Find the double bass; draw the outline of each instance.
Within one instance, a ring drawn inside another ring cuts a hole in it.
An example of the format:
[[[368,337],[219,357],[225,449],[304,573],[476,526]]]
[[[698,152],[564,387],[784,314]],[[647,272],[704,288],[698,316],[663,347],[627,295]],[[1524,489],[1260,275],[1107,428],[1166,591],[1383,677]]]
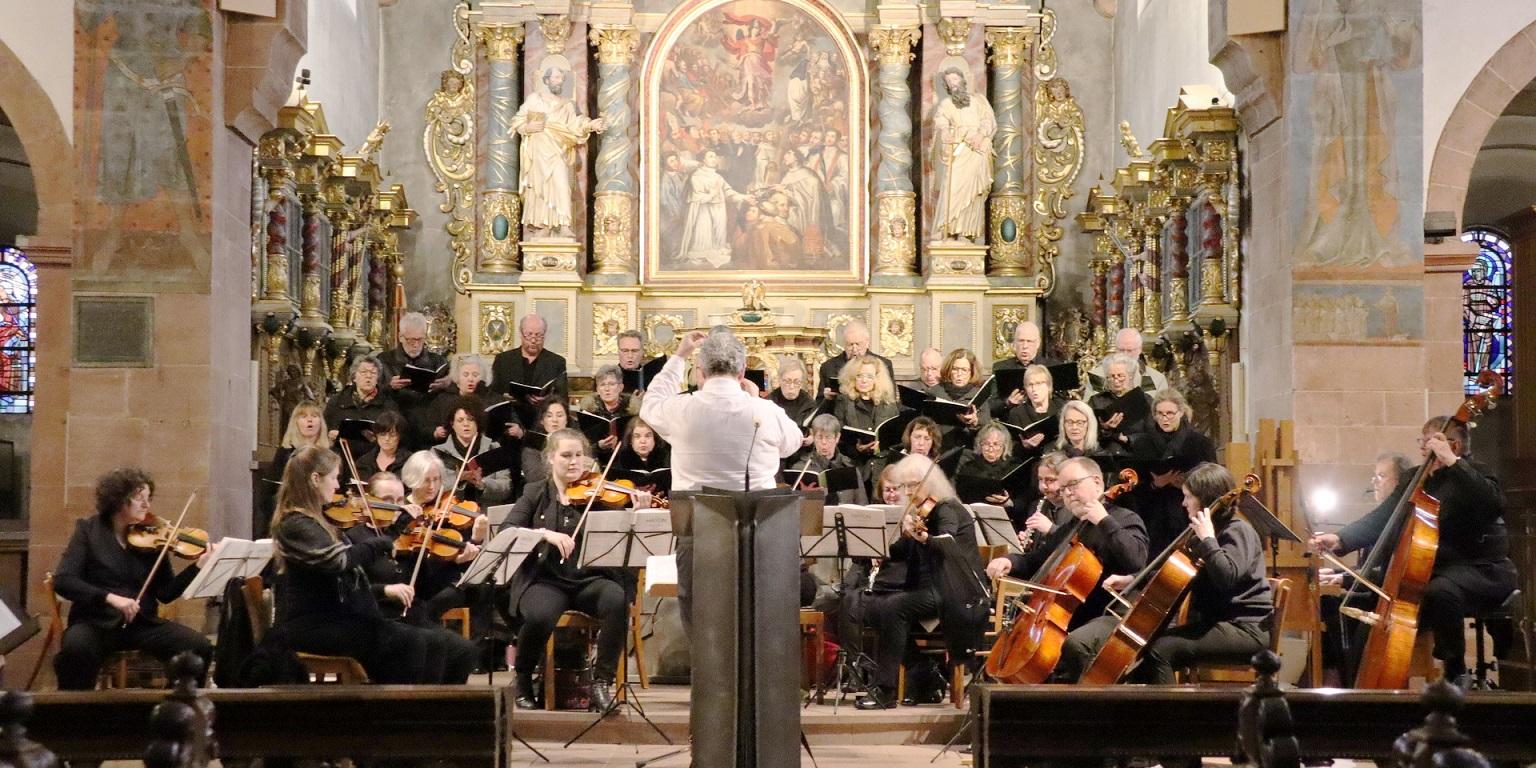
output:
[[[1016,614],[1011,623],[998,638],[987,658],[986,672],[996,680],[1006,683],[1041,683],[1051,674],[1059,660],[1073,615],[1097,586],[1103,573],[1103,564],[1079,539],[1085,520],[1077,519],[1072,524],[1071,531],[1031,580],[1032,590],[1027,604],[1015,608]],[[1135,487],[1139,479],[1135,471],[1127,467],[1118,474],[1121,482],[1105,491],[1104,497],[1111,500]]]
[[[1106,642],[1079,679],[1082,684],[1110,685],[1116,683],[1134,666],[1150,643],[1166,628],[1188,591],[1202,564],[1184,551],[1193,534],[1193,527],[1188,527],[1134,579],[1127,593],[1144,583],[1145,587],[1111,634]],[[1248,495],[1256,494],[1262,488],[1258,476],[1249,473],[1239,486],[1222,495],[1209,506],[1212,516]]]
[[[1362,616],[1370,628],[1354,684],[1355,688],[1378,689],[1401,689],[1407,687],[1414,644],[1418,631],[1418,616],[1438,551],[1440,501],[1427,493],[1424,486],[1431,473],[1442,465],[1431,454],[1420,467],[1395,509],[1363,571],[1367,573],[1380,566],[1380,556],[1389,557],[1382,583],[1371,589],[1379,595],[1375,611]],[[1493,406],[1495,399],[1503,392],[1504,382],[1498,374],[1485,370],[1478,377],[1479,392],[1466,399],[1447,424],[1471,428],[1473,419]]]

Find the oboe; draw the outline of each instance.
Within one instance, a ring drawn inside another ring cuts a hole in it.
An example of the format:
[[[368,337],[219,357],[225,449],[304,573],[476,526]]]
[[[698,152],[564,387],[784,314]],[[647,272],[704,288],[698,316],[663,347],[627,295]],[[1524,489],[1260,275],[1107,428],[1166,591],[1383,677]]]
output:
[[[865,594],[873,594],[875,582],[881,567],[881,561],[875,560],[871,567],[869,581],[864,590]]]
[[[1037,530],[1032,528],[1026,528],[1024,534],[1024,539],[1021,543],[1021,552],[1028,553],[1038,542]],[[1046,498],[1041,498],[1037,503],[1032,515],[1043,513],[1043,507],[1046,502]]]

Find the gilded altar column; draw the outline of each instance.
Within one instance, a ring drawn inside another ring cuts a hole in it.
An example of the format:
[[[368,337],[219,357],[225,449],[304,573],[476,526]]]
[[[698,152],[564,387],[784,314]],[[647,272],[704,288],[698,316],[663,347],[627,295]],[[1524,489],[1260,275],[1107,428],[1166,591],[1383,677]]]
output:
[[[1105,349],[1107,320],[1107,303],[1106,290],[1107,276],[1111,265],[1107,260],[1095,259],[1091,264],[1093,276],[1091,286],[1092,291],[1091,310],[1091,326],[1093,330],[1092,348],[1099,354]]]
[[[1108,270],[1106,285],[1106,314],[1105,323],[1106,339],[1113,339],[1122,327],[1124,315],[1125,282],[1128,262],[1123,255],[1116,254],[1111,260]]]
[[[1188,224],[1187,201],[1181,199],[1173,201],[1172,224],[1170,235],[1169,270],[1167,277],[1169,285],[1170,315],[1170,327],[1187,328],[1189,323],[1188,280],[1188,253],[1189,239],[1187,229]]]
[[[1143,299],[1143,321],[1140,327],[1144,333],[1155,335],[1161,333],[1163,327],[1162,306],[1162,293],[1160,241],[1157,233],[1161,233],[1161,218],[1155,218],[1147,229],[1144,238],[1144,249],[1145,259],[1142,269]]]
[[[518,192],[519,158],[516,133],[511,129],[511,121],[519,106],[519,48],[524,39],[524,26],[516,23],[479,26],[479,37],[485,48],[488,65],[488,104],[490,127],[484,170],[485,186],[479,197],[479,270],[489,273],[510,273],[518,270],[521,211],[521,200]]]
[[[991,99],[997,122],[994,144],[995,161],[994,180],[989,209],[990,257],[987,272],[989,276],[1024,276],[1030,271],[1023,229],[1029,220],[1027,200],[1024,193],[1023,72],[1031,40],[1031,31],[1025,27],[986,27],[986,43],[991,49]]]
[[[319,200],[307,196],[301,199],[302,211],[301,236],[302,282],[300,297],[302,320],[323,325],[328,320],[322,312],[322,284],[324,280],[321,258],[321,205]]]
[[[920,38],[920,28],[916,26],[881,25],[871,29],[869,39],[871,49],[879,64],[877,77],[879,129],[877,136],[878,161],[875,180],[876,200],[876,259],[874,275],[913,276],[917,274],[915,213],[916,197],[912,180],[912,158],[910,147],[913,125],[909,114],[911,93],[908,82],[914,46]]]
[[[631,105],[632,66],[639,36],[633,25],[594,25],[589,34],[590,43],[597,48],[599,87],[597,101],[599,115],[606,125],[599,137],[595,168],[596,183],[594,199],[592,265],[594,274],[635,276],[637,263],[634,245],[637,240],[637,181],[634,170],[637,160],[637,126]]]

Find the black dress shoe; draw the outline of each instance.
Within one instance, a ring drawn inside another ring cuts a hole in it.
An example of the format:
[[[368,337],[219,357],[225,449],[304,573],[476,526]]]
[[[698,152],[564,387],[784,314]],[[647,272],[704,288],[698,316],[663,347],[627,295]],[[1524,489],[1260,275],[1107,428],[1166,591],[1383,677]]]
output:
[[[515,708],[525,710],[536,710],[540,708],[536,699],[531,696],[518,695],[515,699]]]
[[[531,676],[517,675],[515,682],[516,694],[514,703],[517,709],[540,709],[537,701]]]
[[[606,714],[612,710],[615,698],[612,688],[612,681],[594,679],[589,690],[590,711]]]
[[[856,709],[865,711],[896,708],[897,702],[893,694],[877,687],[871,687],[867,693],[856,700],[855,705]]]

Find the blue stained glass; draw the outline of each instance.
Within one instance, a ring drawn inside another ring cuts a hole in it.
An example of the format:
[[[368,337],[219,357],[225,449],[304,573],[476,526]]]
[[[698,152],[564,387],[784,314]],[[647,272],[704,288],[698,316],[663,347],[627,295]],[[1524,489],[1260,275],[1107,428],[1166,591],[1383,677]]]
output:
[[[1472,267],[1463,274],[1463,310],[1465,391],[1469,394],[1477,392],[1476,376],[1483,370],[1491,370],[1502,375],[1506,383],[1506,392],[1512,380],[1513,368],[1512,302],[1513,298],[1513,250],[1507,239],[1492,230],[1477,228],[1465,232],[1462,240],[1479,245],[1480,251]]]

